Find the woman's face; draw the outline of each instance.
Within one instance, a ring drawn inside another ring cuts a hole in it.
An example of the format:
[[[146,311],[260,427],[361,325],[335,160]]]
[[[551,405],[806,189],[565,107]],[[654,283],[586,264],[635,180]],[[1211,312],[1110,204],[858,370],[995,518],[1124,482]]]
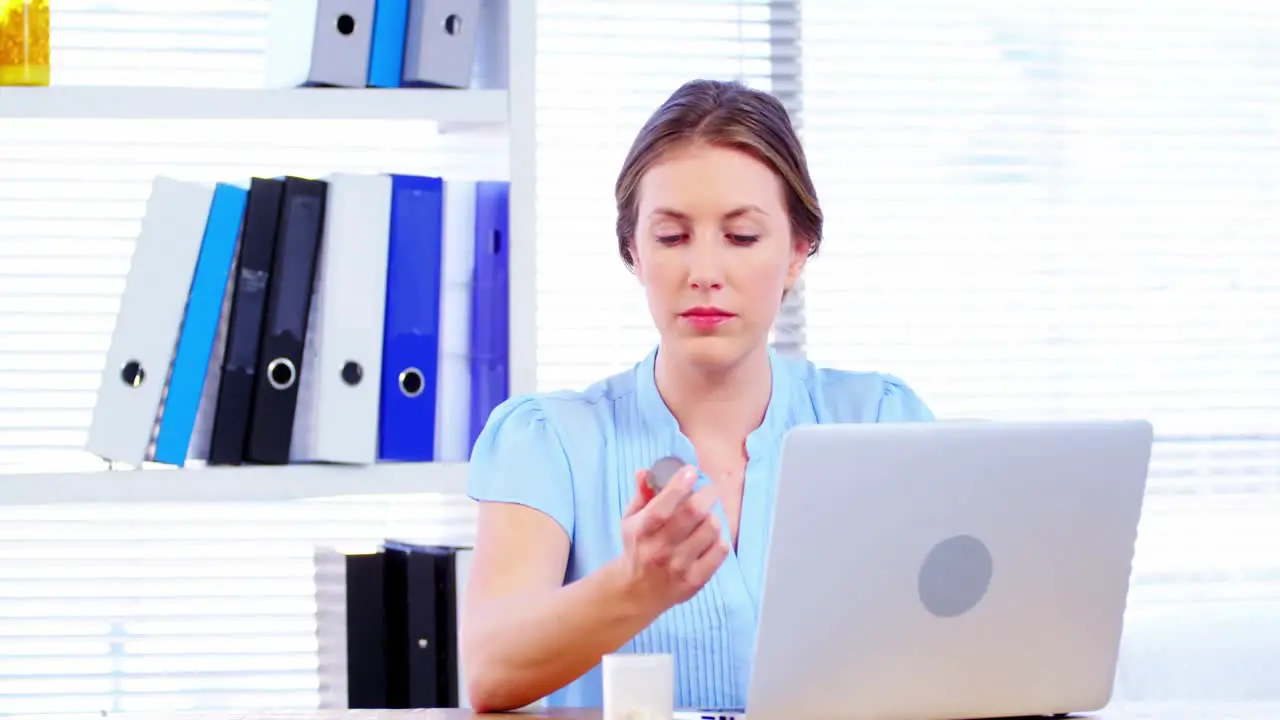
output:
[[[799,276],[807,256],[807,244],[792,235],[782,182],[768,166],[744,152],[700,143],[670,150],[661,161],[646,172],[639,185],[638,215],[633,250],[637,275],[646,291],[648,303],[665,349],[673,351],[686,362],[709,367],[733,365],[765,344],[784,292]]]

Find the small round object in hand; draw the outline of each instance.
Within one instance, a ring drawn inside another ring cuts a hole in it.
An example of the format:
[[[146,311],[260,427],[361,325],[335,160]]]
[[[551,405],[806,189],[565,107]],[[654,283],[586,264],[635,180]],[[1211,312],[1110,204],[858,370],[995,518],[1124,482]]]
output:
[[[680,458],[673,456],[666,456],[656,461],[651,468],[648,484],[654,492],[661,492],[670,482],[685,464]]]

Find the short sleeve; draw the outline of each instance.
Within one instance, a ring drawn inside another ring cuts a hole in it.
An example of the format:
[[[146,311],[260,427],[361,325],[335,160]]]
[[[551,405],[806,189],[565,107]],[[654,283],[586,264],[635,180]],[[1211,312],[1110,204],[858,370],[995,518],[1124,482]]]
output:
[[[882,375],[883,387],[877,414],[876,422],[929,422],[935,420],[934,414],[920,396],[902,380],[892,375]]]
[[[537,396],[523,395],[509,399],[494,409],[474,445],[469,465],[468,494],[477,502],[499,502],[520,504],[542,512],[557,522],[571,539],[574,531],[574,503],[571,472],[563,444]]]

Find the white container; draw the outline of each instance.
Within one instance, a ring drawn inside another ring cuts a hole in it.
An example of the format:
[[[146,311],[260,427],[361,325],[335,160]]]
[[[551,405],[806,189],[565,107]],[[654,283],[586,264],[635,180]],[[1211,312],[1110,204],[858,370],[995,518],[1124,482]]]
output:
[[[674,670],[673,659],[670,654],[633,654],[620,653],[603,656],[602,664],[603,704],[603,720],[671,720],[674,715]]]

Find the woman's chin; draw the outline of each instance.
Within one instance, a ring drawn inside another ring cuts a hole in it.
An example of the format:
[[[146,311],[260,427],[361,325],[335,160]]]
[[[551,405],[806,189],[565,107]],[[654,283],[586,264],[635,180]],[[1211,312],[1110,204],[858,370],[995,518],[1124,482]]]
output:
[[[744,337],[727,335],[699,335],[676,337],[674,343],[669,341],[664,343],[683,362],[696,367],[710,370],[737,365],[752,350]]]

